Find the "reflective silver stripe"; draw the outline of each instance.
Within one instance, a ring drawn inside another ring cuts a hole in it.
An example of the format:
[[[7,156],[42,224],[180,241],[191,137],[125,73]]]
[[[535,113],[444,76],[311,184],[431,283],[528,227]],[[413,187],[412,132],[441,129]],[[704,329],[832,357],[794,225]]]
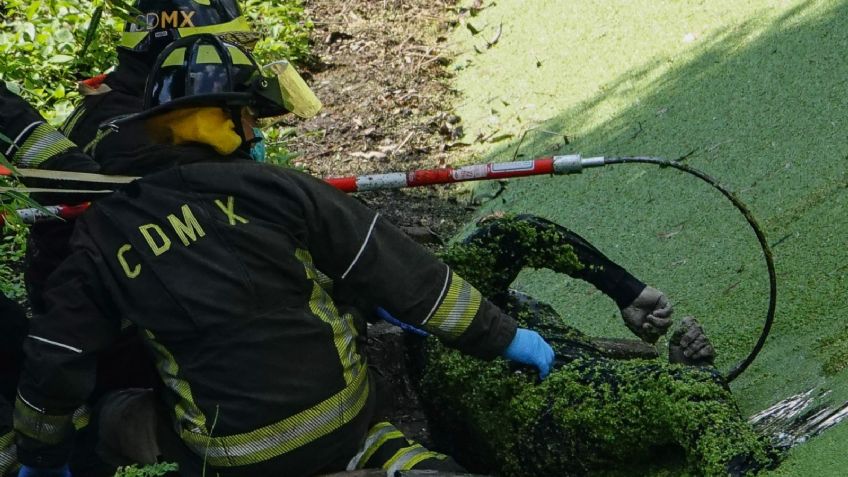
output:
[[[11,157],[12,150],[16,150],[20,147],[17,144],[20,139],[30,130],[35,127],[41,124],[45,124],[45,121],[37,121],[32,123],[22,130],[19,134],[14,140],[4,155],[7,157]]]
[[[418,444],[399,450],[398,453],[405,452],[405,453],[394,461],[387,470],[387,476],[394,476],[397,471],[402,470],[408,470],[405,466],[411,459],[423,453],[427,453],[431,451]]]
[[[50,130],[46,135],[39,139],[28,149],[20,160],[20,164],[25,167],[29,167],[33,162],[37,161],[41,156],[43,151],[63,142],[64,142],[68,148],[75,146],[66,137],[56,130]]]
[[[364,454],[380,439],[387,434],[398,430],[392,425],[388,423],[381,423],[384,425],[378,430],[370,434],[362,446],[360,451],[351,459],[347,465],[346,470],[351,471],[359,469],[360,464],[365,464],[360,462]]]
[[[81,354],[83,350],[61,343],[57,342],[44,338],[34,335],[28,335],[28,337],[45,343],[66,349]]]
[[[461,320],[473,302],[473,295],[474,289],[468,282],[464,282],[461,286],[458,298],[453,308],[449,313],[448,317],[439,325],[439,329],[452,335],[456,333],[463,324]]]
[[[367,234],[358,252],[349,266],[345,272],[341,276],[342,279],[344,279],[354,266],[360,257],[364,250],[370,238],[376,223],[377,218],[379,217],[379,213],[376,213],[371,223]]]
[[[432,317],[437,309],[443,298],[446,292],[451,275],[451,271],[449,266],[446,266],[446,274],[444,283],[443,287],[432,308],[426,317],[421,323],[422,326],[427,323]]]
[[[17,392],[17,397],[25,404],[34,410],[38,411],[40,413],[45,413],[45,410],[34,405],[24,398],[20,392]]]
[[[316,406],[281,421],[245,434],[226,436],[211,436],[183,432],[182,436],[185,443],[198,455],[205,456],[211,465],[241,465],[263,461],[271,457],[281,455],[333,432],[358,416],[367,399],[369,386],[365,367],[359,367],[355,382]]]

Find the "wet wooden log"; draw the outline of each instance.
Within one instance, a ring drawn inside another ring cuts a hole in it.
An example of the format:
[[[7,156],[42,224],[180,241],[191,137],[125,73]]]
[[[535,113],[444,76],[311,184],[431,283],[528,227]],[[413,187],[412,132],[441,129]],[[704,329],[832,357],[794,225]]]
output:
[[[608,338],[593,338],[589,340],[606,356],[615,359],[654,359],[660,356],[655,346],[651,345],[640,340],[630,339]]]

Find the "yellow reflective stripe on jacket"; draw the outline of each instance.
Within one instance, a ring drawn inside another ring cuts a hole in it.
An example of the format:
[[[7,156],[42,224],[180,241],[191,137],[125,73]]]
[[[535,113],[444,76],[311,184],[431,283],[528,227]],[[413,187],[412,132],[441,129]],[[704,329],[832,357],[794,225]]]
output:
[[[148,330],[143,330],[156,356],[156,365],[158,372],[164,383],[176,397],[174,404],[176,421],[185,429],[189,429],[195,432],[206,432],[206,418],[195,402],[192,393],[189,383],[179,376],[179,366],[172,355],[161,343],[157,342],[153,333]]]
[[[360,452],[349,461],[347,468],[348,471],[362,469],[372,456],[389,440],[400,438],[405,439],[405,436],[393,425],[387,422],[381,422],[371,427],[369,432]]]
[[[78,108],[70,115],[64,123],[59,129],[59,131],[67,136],[73,131],[76,125],[79,120],[85,113],[85,109],[84,104],[80,104]]]
[[[14,155],[12,162],[17,165],[23,167],[36,167],[46,160],[52,157],[76,146],[73,142],[51,126],[46,123],[43,123],[38,125],[32,133],[27,138]]]
[[[98,130],[94,138],[84,147],[83,152],[89,155],[94,156],[96,153],[96,149],[99,144],[105,137],[114,132],[114,130],[110,128],[106,129],[102,129]]]
[[[48,415],[32,407],[23,401],[19,394],[16,400],[13,413],[15,430],[32,439],[47,444],[59,444],[72,435],[73,431],[73,417],[71,414],[63,415]]]
[[[210,437],[204,434],[183,431],[181,435],[184,441],[196,454],[203,456],[210,465],[222,467],[247,465],[262,462],[284,454],[316,440],[340,428],[355,418],[365,406],[369,391],[366,367],[359,367],[352,383],[339,392],[310,408],[276,423],[242,434]]]
[[[320,283],[322,276],[327,277],[315,268],[312,257],[308,251],[303,249],[296,249],[295,254],[296,258],[303,264],[308,278],[314,282],[309,304],[312,313],[329,325],[333,331],[334,341],[343,370],[344,379],[346,384],[350,384],[359,367],[363,366],[362,360],[356,348],[356,340],[357,332],[353,323],[353,318],[350,314],[340,315],[332,300]]]
[[[470,325],[479,309],[482,299],[481,294],[469,283],[451,271],[451,279],[449,287],[441,303],[435,310],[432,315],[423,325],[424,329],[442,337],[450,339],[455,339],[462,335]]]
[[[449,456],[433,451],[428,450],[425,452],[421,452],[411,456],[403,465],[404,466],[398,470],[411,470],[415,468],[415,466],[424,461],[429,459],[444,460]]]
[[[14,436],[14,432],[11,431],[0,436],[0,476],[5,475],[10,471],[17,466],[17,454]]]
[[[84,404],[77,409],[74,413],[72,417],[72,422],[74,427],[77,431],[86,427],[90,424],[91,410],[88,406]]]
[[[250,33],[251,29],[248,21],[243,15],[237,18],[228,22],[218,24],[195,27],[189,27],[177,28],[180,38],[184,38],[193,35],[208,33],[219,35],[223,35],[237,32]],[[124,31],[121,35],[119,46],[131,49],[136,47],[140,43],[153,31],[150,30],[132,32]]]
[[[446,459],[446,455],[431,451],[418,444],[413,444],[412,446],[406,447],[399,450],[381,467],[387,471],[386,475],[394,475],[399,471],[411,470],[417,464],[424,460],[431,458],[442,460]]]

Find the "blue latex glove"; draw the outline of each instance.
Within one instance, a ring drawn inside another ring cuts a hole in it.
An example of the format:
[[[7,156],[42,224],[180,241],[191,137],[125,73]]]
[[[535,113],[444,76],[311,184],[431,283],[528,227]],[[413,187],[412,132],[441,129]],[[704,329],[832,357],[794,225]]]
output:
[[[19,470],[18,477],[71,477],[71,474],[67,465],[57,468],[36,468],[23,465]]]
[[[389,323],[401,328],[406,332],[414,334],[425,337],[429,336],[429,333],[404,322],[401,321],[394,317],[387,311],[383,307],[378,307],[376,310],[378,317]]]
[[[515,337],[503,353],[503,357],[513,361],[537,367],[542,379],[548,376],[554,357],[554,352],[550,346],[537,332],[522,328],[518,328]]]

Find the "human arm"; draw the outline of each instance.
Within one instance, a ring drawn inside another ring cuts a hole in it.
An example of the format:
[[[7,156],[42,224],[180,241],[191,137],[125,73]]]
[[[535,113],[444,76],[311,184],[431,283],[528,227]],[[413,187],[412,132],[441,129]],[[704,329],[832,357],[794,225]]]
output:
[[[524,267],[546,268],[586,281],[615,301],[628,328],[645,341],[653,342],[671,326],[671,308],[662,292],[646,285],[606,256],[586,240],[567,228],[545,219],[531,215],[518,215],[488,219],[464,241],[464,245],[478,248],[492,263],[486,267],[498,272],[481,274],[480,282],[492,293],[504,292]]]
[[[288,171],[280,174],[296,184],[282,186],[287,190],[297,189],[303,192],[297,199],[308,235],[305,239],[316,266],[338,285],[359,292],[367,302],[378,304],[400,320],[434,334],[449,346],[478,357],[491,359],[502,354],[514,338],[516,331],[515,321],[489,302],[469,283],[456,274],[451,269],[372,210],[324,183],[304,175]]]
[[[46,121],[28,102],[9,89],[5,82],[0,82],[0,154],[15,167],[43,169],[47,170],[95,173],[99,171],[99,167],[92,158],[82,152],[79,147]],[[78,193],[40,193],[32,195],[33,199],[42,204],[73,204],[93,200],[98,194]],[[49,179],[39,179],[27,178],[23,180],[27,187],[58,189],[92,189],[91,184],[84,182],[61,180],[61,174]],[[94,188],[104,188],[103,183]]]
[[[82,172],[96,172],[98,168],[97,164],[71,141],[48,123],[29,103],[7,87],[6,83],[0,82],[0,145],[0,153],[12,164],[20,167],[64,170]]]
[[[100,257],[91,250],[77,249],[50,277],[45,298],[48,305],[45,313],[32,317],[29,334],[24,345],[26,357],[14,407],[14,425],[17,436],[18,458],[22,465],[40,469],[59,469],[68,462],[74,434],[73,413],[86,399],[94,387],[96,366],[96,353],[115,340],[121,326],[116,320],[106,318],[118,315],[108,311],[109,301],[107,289],[98,277],[97,266]]]

